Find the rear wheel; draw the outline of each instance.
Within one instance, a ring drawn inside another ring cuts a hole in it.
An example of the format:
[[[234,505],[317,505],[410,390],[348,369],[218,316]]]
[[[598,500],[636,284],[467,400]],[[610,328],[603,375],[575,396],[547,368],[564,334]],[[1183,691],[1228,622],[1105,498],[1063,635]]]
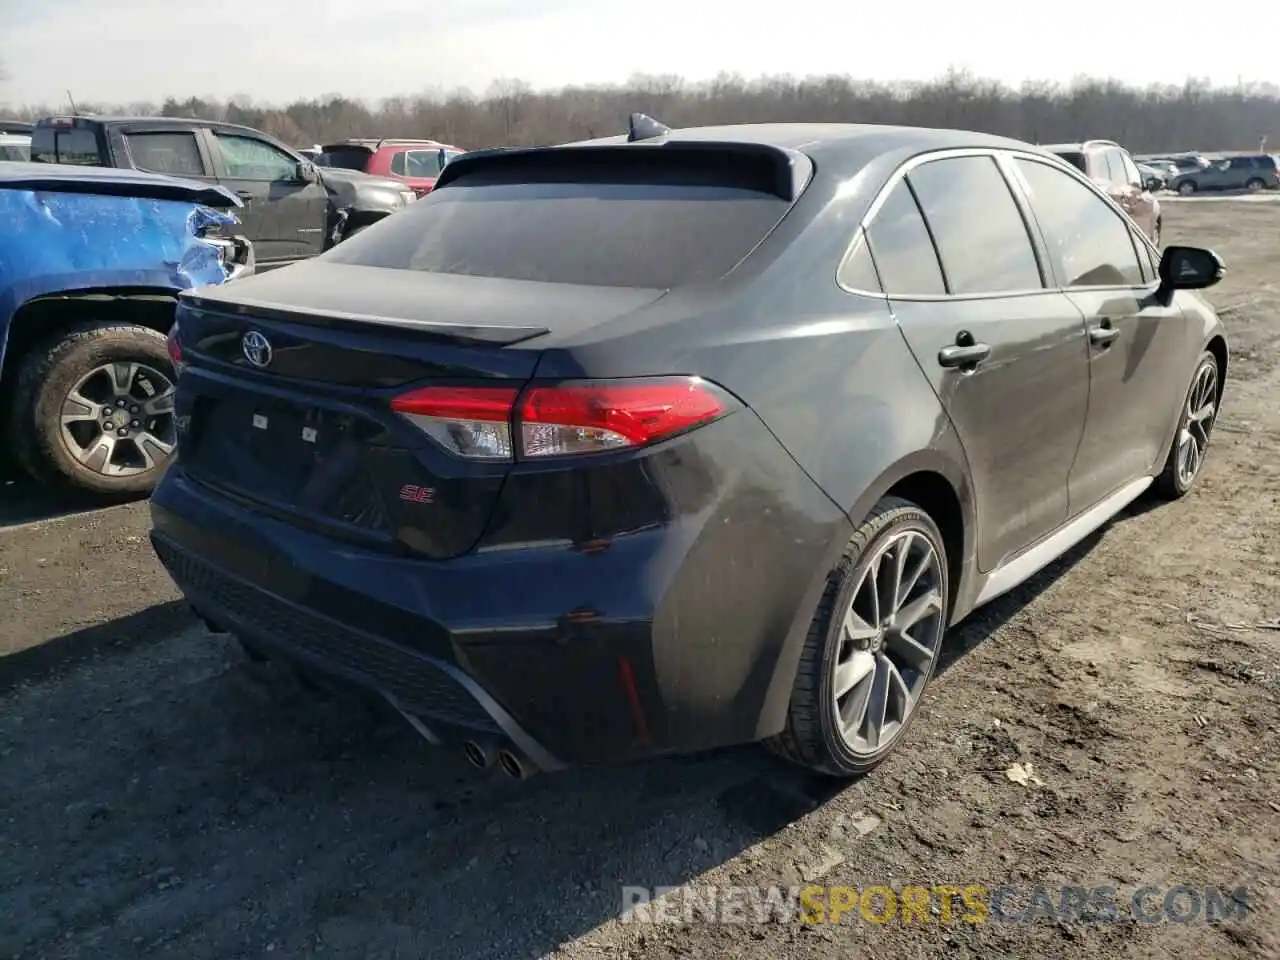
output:
[[[176,377],[163,335],[147,327],[107,322],[85,322],[32,349],[19,367],[9,431],[16,457],[27,472],[40,481],[103,495],[132,495],[150,492],[165,469],[176,444],[173,398]]]
[[[1252,178],[1246,184],[1246,189],[1252,192],[1257,192],[1263,190],[1266,186],[1265,181],[1259,178]]]
[[[1189,492],[1200,472],[1218,412],[1219,377],[1218,360],[1212,352],[1205,350],[1198,363],[1180,413],[1178,425],[1164,468],[1156,482],[1157,492],[1169,499],[1177,499]]]
[[[1190,196],[1196,193],[1198,188],[1196,183],[1193,181],[1183,181],[1178,188],[1178,193],[1183,196]]]
[[[945,548],[940,532],[930,516],[911,502],[892,497],[881,500],[855,533],[829,580],[805,643],[784,731],[767,743],[774,752],[794,762],[835,776],[855,776],[874,768],[900,743],[915,715],[940,654],[951,599]]]

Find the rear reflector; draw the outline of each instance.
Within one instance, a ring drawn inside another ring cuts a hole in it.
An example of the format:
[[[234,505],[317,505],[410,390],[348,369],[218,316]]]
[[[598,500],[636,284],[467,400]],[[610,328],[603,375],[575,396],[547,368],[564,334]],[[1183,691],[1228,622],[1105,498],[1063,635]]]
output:
[[[180,370],[182,366],[182,353],[179,338],[179,330],[178,323],[175,321],[170,327],[166,337],[167,352],[176,370]]]
[[[735,402],[717,386],[699,378],[683,376],[605,381],[578,381],[531,385],[521,393],[516,387],[477,387],[433,386],[411,391],[392,400],[392,407],[456,455],[470,459],[512,460],[515,437],[521,459],[584,455],[644,446],[708,423],[732,410]]]

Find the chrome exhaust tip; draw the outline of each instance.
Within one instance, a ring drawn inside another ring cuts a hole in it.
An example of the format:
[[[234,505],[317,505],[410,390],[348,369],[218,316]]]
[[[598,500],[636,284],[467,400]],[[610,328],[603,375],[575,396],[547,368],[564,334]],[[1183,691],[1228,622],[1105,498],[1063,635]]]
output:
[[[469,740],[463,743],[463,751],[466,758],[471,765],[478,769],[487,769],[494,765],[499,759],[499,752],[494,745],[480,742],[475,740]]]
[[[532,777],[538,772],[533,764],[510,749],[504,748],[498,752],[498,764],[502,772],[515,779],[523,780]]]

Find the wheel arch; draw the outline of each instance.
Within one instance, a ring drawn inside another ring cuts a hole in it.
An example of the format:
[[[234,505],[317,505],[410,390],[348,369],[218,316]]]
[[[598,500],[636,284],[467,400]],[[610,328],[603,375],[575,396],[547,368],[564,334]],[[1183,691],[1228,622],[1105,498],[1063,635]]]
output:
[[[95,315],[105,320],[127,321],[166,334],[173,322],[177,299],[177,291],[163,287],[101,286],[55,291],[34,296],[24,301],[13,311],[0,342],[0,390],[8,382],[15,363],[33,347],[84,318],[86,308],[91,308]]]
[[[852,531],[862,524],[877,503],[887,496],[897,496],[915,503],[933,518],[943,535],[951,587],[949,624],[969,610],[977,581],[973,575],[976,550],[976,509],[966,466],[943,449],[930,448],[908,454],[884,469],[852,504],[844,508],[849,524],[841,527],[834,537],[806,595],[811,600],[797,611],[776,669],[757,732],[762,737],[774,735],[784,727],[788,702],[799,666],[804,641],[830,574],[848,544]]]

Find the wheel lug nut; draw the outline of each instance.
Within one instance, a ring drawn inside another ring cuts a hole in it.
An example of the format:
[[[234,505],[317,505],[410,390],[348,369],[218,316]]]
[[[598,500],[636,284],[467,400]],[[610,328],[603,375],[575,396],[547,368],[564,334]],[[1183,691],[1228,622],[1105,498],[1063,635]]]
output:
[[[122,408],[126,406],[126,402],[122,399],[118,399],[116,403],[118,407]]]
[[[119,437],[127,437],[129,433],[128,429],[122,428],[117,431]]]
[[[140,411],[138,406],[131,406],[129,409],[131,413],[136,414]]]
[[[137,428],[141,425],[139,421],[135,419],[135,420],[131,421],[131,427],[136,428]]]

